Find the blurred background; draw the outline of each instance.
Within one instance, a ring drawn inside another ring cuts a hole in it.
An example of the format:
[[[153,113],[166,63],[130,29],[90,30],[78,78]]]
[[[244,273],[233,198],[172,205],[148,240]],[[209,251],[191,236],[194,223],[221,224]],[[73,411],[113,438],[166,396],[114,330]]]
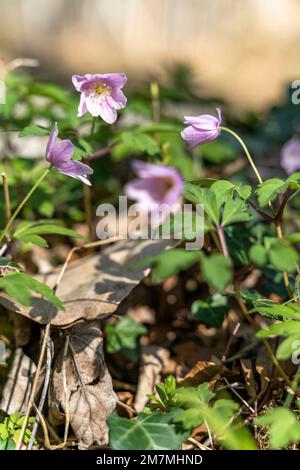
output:
[[[19,56],[38,58],[41,67],[35,72],[41,77],[68,83],[72,73],[84,74],[89,72],[124,71],[129,75],[129,86],[135,87],[143,81],[155,78],[166,85],[170,77],[170,71],[184,74],[189,66],[194,86],[202,95],[221,96],[235,109],[262,110],[283,98],[287,84],[300,77],[300,0],[88,0],[0,0],[0,57],[4,63]]]

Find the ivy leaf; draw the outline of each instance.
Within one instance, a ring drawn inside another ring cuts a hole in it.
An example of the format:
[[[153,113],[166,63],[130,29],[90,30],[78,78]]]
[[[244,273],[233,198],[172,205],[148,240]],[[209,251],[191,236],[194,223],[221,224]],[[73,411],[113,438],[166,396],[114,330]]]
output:
[[[209,256],[202,255],[201,260],[201,264],[202,274],[205,280],[208,284],[219,292],[223,292],[231,280],[232,278],[231,262],[229,258],[227,258],[221,254],[216,253]]]
[[[201,322],[205,323],[207,326],[212,327],[220,328],[223,323],[225,315],[228,311],[228,302],[227,297],[223,296],[219,294],[215,294],[207,299],[206,301],[202,300],[198,300],[193,302],[192,307],[192,314],[194,319]]]
[[[269,433],[268,431],[270,445],[272,449],[280,449],[285,447],[292,443],[296,444],[300,442],[300,424],[295,415],[292,411],[287,408],[283,407],[278,407],[270,410],[265,413],[265,415],[259,417],[254,421],[260,426],[269,426]]]
[[[14,441],[11,439],[1,439],[0,437],[0,450],[14,450],[16,449],[16,445]]]
[[[108,421],[109,431],[109,437],[110,447],[114,450],[176,450],[181,449],[181,445],[189,437],[189,432],[184,432],[177,426],[171,422],[174,416],[172,412],[167,414],[157,413],[149,415],[142,414],[138,416],[136,420],[132,420],[120,417],[114,412],[110,417]]]

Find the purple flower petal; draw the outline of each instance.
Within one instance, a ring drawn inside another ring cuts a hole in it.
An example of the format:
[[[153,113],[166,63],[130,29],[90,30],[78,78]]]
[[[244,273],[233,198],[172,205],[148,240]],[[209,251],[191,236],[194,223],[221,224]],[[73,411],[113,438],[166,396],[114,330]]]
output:
[[[88,110],[87,108],[86,97],[84,93],[82,93],[80,97],[80,101],[79,103],[77,116],[80,117],[84,115]]]
[[[206,143],[211,141],[215,139],[219,136],[221,132],[220,128],[221,120],[221,110],[217,107],[217,117],[209,115],[189,116],[184,117],[184,123],[189,125],[181,133],[182,138],[188,142],[191,147],[196,147],[197,145]]]
[[[110,105],[111,106],[116,109],[121,109],[125,107],[127,102],[127,99],[121,90],[112,90],[111,94],[112,95],[107,97],[107,100]]]
[[[125,85],[127,81],[127,77],[125,73],[110,73],[102,75],[103,79],[108,82],[109,85],[113,88],[121,88]]]
[[[151,164],[136,160],[131,166],[140,178],[130,182],[125,187],[125,194],[131,199],[137,201],[140,210],[146,212],[151,212],[152,222],[154,218],[157,222],[161,217],[165,218],[170,212],[176,206],[181,202],[181,196],[183,191],[184,185],[182,177],[176,169],[159,164]]]
[[[218,129],[207,131],[201,131],[197,129],[193,126],[188,126],[188,127],[184,129],[181,133],[183,140],[187,141],[189,145],[193,148],[201,144],[204,144],[209,142],[215,139],[220,135],[221,131]]]
[[[99,114],[102,119],[109,124],[113,124],[116,120],[117,118],[117,114],[116,110],[112,107],[111,107],[107,101],[102,101],[104,102],[100,104],[99,109]]]
[[[51,132],[48,143],[46,149],[46,160],[49,161],[50,155],[53,148],[56,142],[58,135],[58,127],[56,123],[55,124]]]
[[[49,155],[48,161],[55,166],[57,166],[64,162],[65,162],[71,159],[73,154],[74,148],[73,143],[69,140],[63,140],[59,142],[58,142],[53,146]]]
[[[62,163],[56,167],[59,172],[68,173],[68,174],[73,176],[84,175],[88,175],[93,174],[93,169],[91,168],[87,165],[81,162],[71,160],[73,161],[68,161]]]
[[[281,153],[281,165],[288,174],[290,174],[300,169],[300,137],[295,136],[288,141],[282,148]]]
[[[57,143],[56,141],[58,134],[58,128],[56,124],[51,133],[47,146],[46,153],[46,157],[47,161],[51,163],[55,167],[57,171],[68,176],[75,178],[89,185],[91,184],[85,176],[93,173],[93,170],[89,166],[79,162],[71,160],[73,154],[74,146],[70,140],[63,140]]]

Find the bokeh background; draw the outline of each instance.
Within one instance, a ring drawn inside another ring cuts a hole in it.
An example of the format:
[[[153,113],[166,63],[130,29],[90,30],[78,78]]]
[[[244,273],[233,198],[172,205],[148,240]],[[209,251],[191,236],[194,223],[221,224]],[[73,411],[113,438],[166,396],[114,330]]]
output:
[[[195,87],[201,89],[202,94],[222,96],[234,109],[262,110],[283,98],[285,86],[293,80],[300,78],[300,0],[50,0],[0,0],[0,57],[5,62],[20,56],[37,58],[41,65],[36,73],[41,77],[67,82],[72,73],[115,71],[125,71],[129,77],[132,88],[146,80],[155,78],[162,82],[170,81],[170,72],[176,68],[184,74],[186,65],[190,67]]]

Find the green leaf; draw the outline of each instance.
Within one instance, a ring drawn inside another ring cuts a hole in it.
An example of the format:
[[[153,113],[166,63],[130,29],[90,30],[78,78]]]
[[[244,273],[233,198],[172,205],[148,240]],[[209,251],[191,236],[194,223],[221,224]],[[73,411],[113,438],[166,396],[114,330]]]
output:
[[[269,304],[259,302],[255,302],[253,309],[249,312],[257,312],[266,317],[275,319],[296,320],[300,320],[300,305],[296,303],[291,303],[284,305],[273,302],[269,302]],[[273,324],[272,327],[276,327]]]
[[[201,384],[196,388],[192,387],[181,387],[176,389],[175,396],[175,402],[178,407],[183,408],[192,408],[203,407],[208,406],[209,402],[215,397],[215,393],[211,391],[209,387],[209,383],[206,382]]]
[[[16,445],[15,442],[11,439],[5,439],[5,440],[0,438],[0,450],[14,450],[16,449]]]
[[[223,323],[225,315],[228,311],[228,302],[227,297],[223,296],[219,294],[215,294],[207,299],[206,301],[202,300],[198,300],[193,302],[192,307],[192,314],[195,320],[205,323],[207,326],[212,327],[220,328]]]
[[[262,267],[266,265],[268,260],[267,251],[265,247],[259,244],[254,244],[256,245],[252,245],[249,251],[249,256],[252,262],[256,264],[258,266]]]
[[[120,319],[115,325],[109,324],[106,325],[107,343],[107,348],[108,352],[113,353],[123,350],[137,350],[139,343],[139,337],[147,333],[147,328],[134,320],[130,317],[126,316]]]
[[[13,235],[15,238],[19,239],[20,235],[22,237],[32,235],[44,235],[51,234],[62,235],[71,237],[75,238],[84,239],[82,236],[73,230],[64,227],[59,225],[51,224],[38,223],[34,224],[26,225],[23,224],[20,228],[20,223]]]
[[[151,265],[152,269],[152,277],[157,280],[161,280],[169,277],[178,273],[179,271],[187,269],[200,260],[200,256],[199,252],[195,251],[188,251],[183,249],[177,248],[179,249],[171,249],[159,254],[142,260],[138,265]]]
[[[286,187],[286,183],[283,180],[276,178],[272,179],[270,179],[265,181],[259,185],[257,191],[256,189],[256,194],[258,198],[258,202],[261,208],[267,205],[269,201],[273,201],[278,194],[284,191]]]
[[[268,426],[269,428],[268,434],[269,438],[270,446],[273,449],[279,449],[287,447],[290,444],[296,444],[300,442],[300,425],[299,421],[294,413],[287,408],[283,407],[277,407],[266,412],[265,415],[259,417],[254,421],[260,426]]]
[[[222,220],[222,226],[226,226],[226,225],[238,222],[245,222],[251,219],[252,217],[245,203],[242,199],[236,198],[238,199],[232,199],[226,201],[224,206]]]
[[[130,132],[123,132],[121,137],[123,142],[132,149],[133,152],[143,153],[144,152],[151,156],[160,153],[160,149],[156,142],[153,138],[146,134]]]
[[[224,448],[233,450],[240,449],[250,450],[256,448],[255,442],[247,429],[243,427],[235,419],[231,427],[229,424],[232,418],[239,407],[237,403],[229,399],[218,399],[211,407],[211,401],[215,395],[209,388],[209,383],[203,383],[197,389],[190,387],[177,389],[175,393],[176,404],[184,409],[174,417],[174,421],[181,424],[184,429],[192,429],[206,422],[213,433],[215,438],[219,441]]]
[[[271,246],[269,252],[269,256],[271,264],[277,269],[281,271],[292,272],[296,271],[299,259],[299,255],[297,251],[283,240],[276,240]]]
[[[42,126],[33,124],[26,127],[19,133],[19,137],[36,136],[45,136],[50,134],[50,130]]]
[[[176,450],[181,449],[181,445],[188,438],[189,432],[183,432],[175,425],[171,423],[174,413],[163,414],[159,413],[148,415],[139,415],[136,420],[132,420],[120,417],[114,412],[110,417],[108,421],[109,431],[109,437],[110,447],[114,450]]]
[[[31,302],[31,290],[41,295],[50,302],[56,307],[60,309],[64,309],[64,306],[60,299],[54,294],[51,288],[44,284],[32,278],[24,273],[17,272],[19,273],[9,273],[4,277],[0,278],[0,289],[5,290],[8,295],[14,298],[22,304],[26,306],[29,306]]]
[[[18,240],[23,242],[24,243],[29,243],[43,247],[47,248],[49,246],[46,240],[42,237],[38,235],[22,235],[18,237]]]
[[[202,274],[205,280],[208,284],[219,292],[223,292],[226,288],[229,283],[232,279],[231,260],[227,258],[221,254],[213,254],[208,257],[202,254],[201,264]]]

